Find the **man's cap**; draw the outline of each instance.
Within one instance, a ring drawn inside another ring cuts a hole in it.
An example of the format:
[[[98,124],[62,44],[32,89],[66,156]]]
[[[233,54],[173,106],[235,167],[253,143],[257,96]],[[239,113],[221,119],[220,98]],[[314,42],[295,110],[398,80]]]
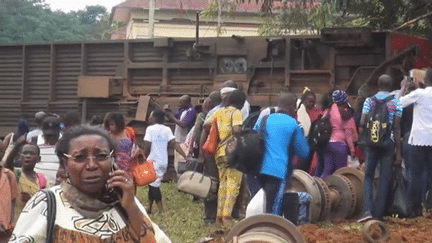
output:
[[[60,130],[60,121],[56,118],[52,116],[47,116],[49,117],[45,117],[42,122],[42,128],[43,130],[56,129]]]

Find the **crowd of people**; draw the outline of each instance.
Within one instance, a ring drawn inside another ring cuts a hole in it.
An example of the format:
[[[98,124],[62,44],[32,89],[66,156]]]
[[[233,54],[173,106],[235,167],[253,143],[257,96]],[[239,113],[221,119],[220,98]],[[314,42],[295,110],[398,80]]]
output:
[[[174,167],[177,174],[181,174],[179,163],[193,156],[203,168],[203,173],[219,183],[215,195],[204,199],[203,222],[207,225],[219,224],[230,225],[234,217],[241,217],[241,212],[245,207],[244,195],[252,197],[262,188],[265,192],[266,201],[265,212],[281,215],[285,189],[295,168],[302,169],[315,176],[325,178],[339,169],[348,165],[348,161],[358,157],[365,172],[364,187],[364,214],[359,221],[365,221],[372,218],[382,219],[386,208],[393,166],[403,165],[408,186],[409,217],[422,216],[422,202],[428,210],[432,210],[432,195],[425,193],[431,186],[429,176],[432,170],[432,69],[426,72],[424,80],[402,81],[400,90],[392,91],[393,87],[397,86],[391,76],[383,74],[378,80],[379,92],[356,105],[355,109],[350,105],[348,96],[343,90],[333,90],[323,96],[319,105],[315,93],[306,87],[300,98],[290,92],[279,94],[276,107],[267,107],[253,114],[246,96],[234,81],[226,81],[218,91],[214,91],[203,101],[201,111],[197,114],[191,98],[185,94],[179,100],[179,109],[174,113],[168,105],[151,112],[143,141],[137,141],[134,128],[128,127],[122,114],[110,111],[104,118],[95,115],[88,124],[82,125],[79,112],[68,112],[63,117],[43,112],[35,113],[37,128],[31,132],[27,120],[19,120],[16,132],[7,135],[0,145],[0,151],[4,151],[0,173],[0,242],[21,242],[28,239],[32,242],[42,242],[51,236],[66,242],[97,242],[98,238],[119,240],[123,242],[170,242],[167,236],[148,217],[154,202],[163,213],[161,186],[162,179],[168,168],[169,148],[174,148]],[[230,140],[242,136],[245,123],[253,121],[252,130],[263,132],[263,157],[258,174],[244,174],[230,165],[227,147]],[[157,179],[149,185],[148,197],[149,205],[146,211],[139,200],[135,198],[136,190],[132,170],[133,160],[141,152],[149,160],[154,162]],[[311,129],[317,122],[328,123],[331,131],[323,144],[311,144],[311,140],[318,132]],[[214,155],[205,154],[203,148],[213,127],[217,130],[218,144]],[[50,233],[49,192],[53,193],[57,208],[56,229]],[[373,181],[377,169],[380,175],[375,200]],[[166,125],[167,121],[175,124],[174,132]],[[376,114],[380,114],[381,123],[377,123]],[[381,114],[376,111],[381,107],[385,107]]]

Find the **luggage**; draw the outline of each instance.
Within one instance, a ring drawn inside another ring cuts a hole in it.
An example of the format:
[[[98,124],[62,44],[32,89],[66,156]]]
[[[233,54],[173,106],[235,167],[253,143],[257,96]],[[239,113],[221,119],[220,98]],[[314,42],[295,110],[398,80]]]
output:
[[[283,203],[283,217],[287,219],[296,225],[301,225],[309,223],[309,209],[310,205],[311,197],[308,193],[304,192],[288,192],[284,194]]]
[[[229,153],[228,158],[228,162],[230,167],[238,170],[248,175],[258,175],[260,171],[264,154],[265,134],[265,128],[267,120],[269,116],[265,116],[261,122],[259,131],[243,131],[240,135],[236,140],[235,148]]]
[[[177,189],[188,194],[204,199],[208,197],[213,194],[217,194],[218,179],[206,176],[202,173],[196,172],[196,167],[194,171],[187,171],[183,173],[180,177],[177,182]]]

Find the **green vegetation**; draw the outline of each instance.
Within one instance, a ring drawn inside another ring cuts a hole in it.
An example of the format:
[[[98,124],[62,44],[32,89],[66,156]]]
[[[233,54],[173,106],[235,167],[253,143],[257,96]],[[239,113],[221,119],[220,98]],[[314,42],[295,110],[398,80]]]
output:
[[[392,30],[397,29],[402,32],[413,35],[421,36],[432,39],[432,17],[428,13],[432,12],[432,5],[429,1],[405,0],[322,0],[321,4],[313,5],[307,0],[285,0],[281,6],[268,8],[270,10],[262,13],[263,24],[259,31],[262,36],[289,34],[317,34],[324,28],[336,28],[349,27]],[[406,25],[402,28],[398,28],[409,21],[418,18],[420,18]],[[270,0],[261,0],[264,4]],[[272,6],[274,1],[269,1]]]
[[[202,219],[203,203],[199,202],[193,202],[191,196],[178,191],[175,183],[163,183],[161,187],[164,210],[165,210],[164,214],[160,214],[156,205],[153,205],[152,214],[149,215],[152,220],[161,227],[161,228],[169,237],[173,243],[192,243],[205,236],[210,236],[216,228],[213,226],[204,226]],[[140,187],[138,189],[137,196],[144,206],[148,209],[148,187]]]
[[[107,39],[109,33],[113,28],[109,20],[109,14],[104,6],[87,6],[85,10],[73,11],[66,13],[59,11],[52,11],[48,5],[42,0],[0,0],[0,44],[23,42],[39,42],[62,41],[74,41],[97,40]]]

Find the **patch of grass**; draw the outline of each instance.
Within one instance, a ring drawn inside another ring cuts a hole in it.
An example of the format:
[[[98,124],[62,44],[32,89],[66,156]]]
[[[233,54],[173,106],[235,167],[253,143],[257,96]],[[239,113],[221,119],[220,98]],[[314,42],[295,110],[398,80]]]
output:
[[[163,183],[161,187],[162,194],[163,206],[165,211],[164,214],[160,214],[156,204],[153,205],[152,214],[149,215],[152,221],[154,221],[166,233],[173,243],[192,243],[204,236],[209,236],[215,229],[215,227],[204,226],[202,218],[203,216],[203,202],[193,202],[191,196],[178,191],[175,183]],[[140,187],[137,192],[137,197],[148,210],[148,187]]]

